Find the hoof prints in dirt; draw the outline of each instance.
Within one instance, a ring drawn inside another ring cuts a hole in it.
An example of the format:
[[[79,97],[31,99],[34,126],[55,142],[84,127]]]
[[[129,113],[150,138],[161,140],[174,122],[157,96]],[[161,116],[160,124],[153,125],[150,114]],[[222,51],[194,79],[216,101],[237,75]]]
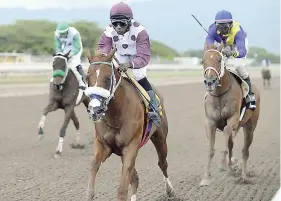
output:
[[[186,199],[179,198],[176,196],[172,198],[170,198],[166,196],[162,195],[163,196],[159,196],[155,201],[185,201]]]
[[[168,150],[169,175],[176,191],[176,198],[168,199],[165,195],[161,174],[157,162],[157,155],[150,142],[140,150],[137,160],[137,169],[139,173],[140,184],[137,196],[137,201],[245,201],[268,201],[272,199],[280,186],[280,148],[279,131],[280,119],[278,111],[280,107],[280,96],[279,78],[274,78],[271,90],[262,90],[261,117],[256,130],[253,143],[251,146],[247,179],[255,183],[246,185],[240,183],[241,172],[240,164],[232,168],[238,171],[237,177],[228,176],[226,171],[222,173],[215,170],[220,161],[220,155],[216,153],[212,167],[212,185],[200,189],[199,184],[202,178],[206,162],[208,150],[204,128],[204,115],[203,98],[205,91],[201,84],[196,84],[161,87],[166,104],[169,123]],[[43,143],[33,144],[34,136],[33,132],[37,125],[38,114],[41,110],[44,103],[48,100],[48,96],[21,97],[19,102],[17,98],[6,98],[0,99],[1,122],[4,126],[0,127],[0,154],[1,158],[0,167],[0,201],[16,201],[20,200],[29,201],[47,200],[52,201],[62,200],[73,201],[84,200],[85,192],[89,178],[89,169],[92,158],[93,126],[85,112],[85,108],[77,107],[77,114],[81,119],[81,134],[81,138],[86,146],[84,150],[75,150],[66,145],[62,160],[50,159],[57,144],[57,130],[61,125],[63,113],[54,113],[46,125],[46,135]],[[116,201],[116,188],[119,181],[121,160],[116,157],[112,157],[102,165],[97,178],[96,188],[97,196],[94,201]],[[243,146],[243,130],[235,137],[234,153],[240,157]],[[222,146],[222,133],[218,133],[215,148],[219,150]],[[17,112],[17,117],[10,121],[11,111],[9,105],[13,105],[13,110]],[[73,141],[71,134],[66,136],[65,141],[67,145]],[[187,101],[191,93],[195,101]],[[70,133],[75,133],[75,129],[69,126]],[[253,79],[254,84],[260,82]],[[175,108],[175,104],[181,106]],[[270,105],[275,107],[266,107]]]
[[[83,144],[71,143],[70,146],[72,149],[85,149],[86,145]]]

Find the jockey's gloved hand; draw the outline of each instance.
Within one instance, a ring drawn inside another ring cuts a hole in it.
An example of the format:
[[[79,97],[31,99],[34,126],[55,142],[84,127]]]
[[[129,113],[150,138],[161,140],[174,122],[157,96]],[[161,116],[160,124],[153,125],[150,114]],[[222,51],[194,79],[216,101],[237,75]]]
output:
[[[133,66],[131,62],[127,62],[129,63],[120,64],[118,68],[120,70],[118,71],[125,72],[126,72],[128,68],[132,68]]]
[[[227,57],[233,56],[232,55],[232,51],[229,49],[227,48],[222,50],[222,54]]]
[[[222,49],[222,54],[227,57],[232,57],[230,56],[237,57],[238,54],[237,51],[232,51],[229,49],[224,49],[223,51]]]

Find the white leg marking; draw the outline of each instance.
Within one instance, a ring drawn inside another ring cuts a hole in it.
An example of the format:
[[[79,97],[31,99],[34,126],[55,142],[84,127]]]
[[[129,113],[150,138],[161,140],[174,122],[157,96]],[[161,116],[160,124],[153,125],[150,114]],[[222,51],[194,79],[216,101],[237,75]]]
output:
[[[63,144],[64,139],[61,137],[60,136],[59,141],[57,148],[57,151],[62,152]]]
[[[38,128],[42,128],[43,130],[45,122],[46,118],[46,116],[44,115],[42,115],[39,123]]]
[[[172,189],[173,189],[173,187],[169,179],[170,178],[164,178],[165,183],[166,187],[168,187]]]
[[[76,143],[79,144],[80,144],[80,133],[78,129],[76,132]]]
[[[136,195],[135,194],[131,196],[131,201],[136,201]]]
[[[173,187],[169,179],[170,178],[166,178],[164,177],[166,191],[169,197],[174,197],[175,196],[175,192]]]

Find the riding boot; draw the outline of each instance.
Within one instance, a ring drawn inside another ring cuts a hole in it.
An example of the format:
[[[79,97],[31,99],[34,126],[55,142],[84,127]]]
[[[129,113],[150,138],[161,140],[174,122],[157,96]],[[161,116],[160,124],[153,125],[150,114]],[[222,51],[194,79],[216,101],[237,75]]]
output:
[[[151,85],[148,81],[146,77],[138,81],[138,82],[147,92],[150,98],[150,104],[149,102],[150,107],[149,109],[148,116],[155,124],[159,126],[161,123],[160,112],[159,107],[160,103],[158,103],[158,101],[155,95],[155,93],[151,86]]]
[[[83,82],[87,83],[86,82],[86,73],[85,75],[84,70],[81,65],[78,65],[77,68],[77,70],[82,77]]]
[[[246,79],[243,80],[248,84],[249,88],[249,93],[247,98],[246,99],[246,104],[249,110],[250,109],[255,110],[256,108],[256,100],[255,95],[253,91],[252,86],[249,75]]]
[[[76,68],[78,72],[81,76],[82,78],[80,82],[79,83],[79,87],[83,89],[85,89],[87,85],[86,78],[86,76],[83,69],[81,65],[78,65]]]
[[[152,105],[151,110],[148,114],[149,117],[153,120],[156,125],[160,125],[161,123],[160,115],[160,111],[159,106],[160,104],[157,99],[155,95],[155,92],[153,90],[149,90],[151,91],[148,91],[149,97],[150,95],[150,101],[151,99],[150,104]]]

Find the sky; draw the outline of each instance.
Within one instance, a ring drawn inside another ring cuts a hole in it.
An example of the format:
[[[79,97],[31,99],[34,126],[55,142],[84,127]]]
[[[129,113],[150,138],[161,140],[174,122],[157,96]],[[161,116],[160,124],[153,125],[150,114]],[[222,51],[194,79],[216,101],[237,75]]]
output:
[[[280,53],[280,0],[235,0],[233,1],[217,0],[127,0],[124,2],[129,3],[133,11],[135,19],[145,26],[151,38],[151,39],[160,41],[179,51],[184,51],[188,49],[202,49],[206,35],[204,31],[191,16],[192,13],[199,19],[205,28],[214,22],[214,18],[217,11],[223,9],[231,11],[234,19],[238,21],[247,33],[250,46],[257,46],[262,47],[271,52]],[[45,19],[53,21],[66,21],[87,20],[97,22],[102,28],[108,25],[109,21],[109,11],[111,6],[115,3],[120,2],[120,0],[0,0],[0,24],[8,24],[20,19]]]
[[[69,8],[67,9],[76,8],[85,8],[99,6],[110,6],[114,3],[120,2],[124,2],[129,3],[133,1],[135,2],[150,1],[148,0],[75,0],[77,1],[71,0],[1,0],[0,2],[0,6],[1,8],[5,8],[22,7],[28,9],[35,9],[56,8]]]

